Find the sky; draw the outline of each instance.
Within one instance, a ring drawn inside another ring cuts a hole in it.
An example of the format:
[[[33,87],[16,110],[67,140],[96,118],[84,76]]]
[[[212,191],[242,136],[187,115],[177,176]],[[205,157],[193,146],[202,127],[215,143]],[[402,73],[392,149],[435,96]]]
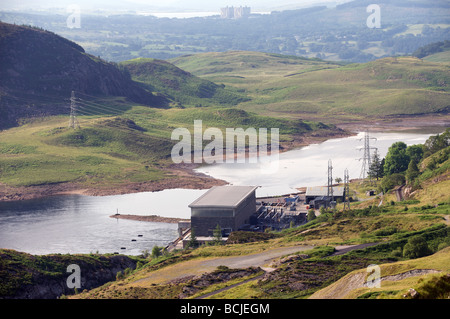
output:
[[[0,10],[7,10],[34,11],[38,10],[53,11],[64,11],[71,5],[75,4],[80,6],[81,10],[92,11],[117,11],[178,12],[194,11],[195,12],[219,12],[220,7],[231,6],[248,6],[252,8],[252,12],[268,12],[276,10],[281,10],[301,8],[317,5],[327,5],[332,6],[338,3],[343,3],[351,0],[251,0],[165,0],[161,1],[149,0],[0,0]]]

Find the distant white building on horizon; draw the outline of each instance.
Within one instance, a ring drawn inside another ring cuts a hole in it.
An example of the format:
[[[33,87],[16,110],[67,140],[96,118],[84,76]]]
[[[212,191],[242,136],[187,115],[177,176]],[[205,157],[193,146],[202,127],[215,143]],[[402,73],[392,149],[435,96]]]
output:
[[[239,6],[241,7],[232,7],[234,6],[228,7],[228,6],[224,8],[221,8],[221,18],[226,19],[237,19],[249,17],[251,12],[251,8],[246,6],[245,7]]]

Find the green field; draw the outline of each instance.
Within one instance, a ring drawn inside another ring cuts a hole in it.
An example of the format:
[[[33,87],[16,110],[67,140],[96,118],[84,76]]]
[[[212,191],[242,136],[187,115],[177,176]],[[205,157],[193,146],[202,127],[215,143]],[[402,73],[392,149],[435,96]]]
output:
[[[448,51],[441,52],[439,53],[433,54],[424,58],[424,60],[432,62],[444,62],[449,63],[450,61],[450,50]]]
[[[236,88],[249,96],[252,100],[239,104],[239,108],[266,115],[286,117],[315,118],[319,116],[332,122],[338,118],[382,117],[392,115],[410,115],[448,111],[449,87],[449,64],[427,62],[410,57],[386,58],[364,64],[355,64],[345,65],[317,60],[308,60],[302,58],[252,52],[237,52],[209,53],[177,58],[170,60],[174,64],[200,77]]]

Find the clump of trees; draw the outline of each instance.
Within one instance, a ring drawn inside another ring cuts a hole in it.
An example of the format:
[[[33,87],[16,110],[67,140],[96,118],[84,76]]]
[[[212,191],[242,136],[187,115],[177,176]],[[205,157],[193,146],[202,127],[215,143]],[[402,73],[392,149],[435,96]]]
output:
[[[444,162],[448,159],[450,142],[450,129],[447,129],[444,133],[432,136],[422,145],[414,145],[408,146],[403,142],[397,142],[392,144],[387,153],[384,159],[380,159],[379,155],[375,153],[370,164],[368,174],[371,178],[381,180],[379,191],[387,192],[397,186],[407,184],[415,188],[420,187],[419,177],[421,176],[421,168],[424,159],[434,155],[427,163],[428,163],[423,169],[432,171],[440,164]],[[436,155],[440,150],[441,152]]]

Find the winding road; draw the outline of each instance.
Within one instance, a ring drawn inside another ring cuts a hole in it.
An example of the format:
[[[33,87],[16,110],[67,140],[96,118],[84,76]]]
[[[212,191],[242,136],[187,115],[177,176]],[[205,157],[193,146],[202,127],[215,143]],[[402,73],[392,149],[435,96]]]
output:
[[[181,279],[199,275],[213,271],[219,266],[226,266],[230,268],[237,268],[260,267],[267,272],[274,269],[265,266],[273,260],[280,257],[311,249],[315,246],[305,245],[295,245],[297,246],[281,247],[269,249],[262,252],[247,255],[226,257],[212,257],[198,258],[171,265],[149,273],[146,277],[133,282],[132,285],[136,286],[147,287],[153,284],[162,284]],[[341,254],[352,250],[364,248],[375,243],[369,244],[346,246],[337,246],[335,254]]]
[[[148,286],[152,284],[157,284],[166,283],[171,281],[201,274],[213,271],[219,266],[226,266],[230,268],[237,268],[260,267],[266,270],[271,270],[263,267],[274,259],[291,254],[312,249],[315,246],[301,245],[296,246],[282,247],[270,249],[258,253],[240,256],[222,257],[210,257],[190,260],[172,265],[163,268],[149,273],[145,278],[135,281],[132,285],[141,286]]]

